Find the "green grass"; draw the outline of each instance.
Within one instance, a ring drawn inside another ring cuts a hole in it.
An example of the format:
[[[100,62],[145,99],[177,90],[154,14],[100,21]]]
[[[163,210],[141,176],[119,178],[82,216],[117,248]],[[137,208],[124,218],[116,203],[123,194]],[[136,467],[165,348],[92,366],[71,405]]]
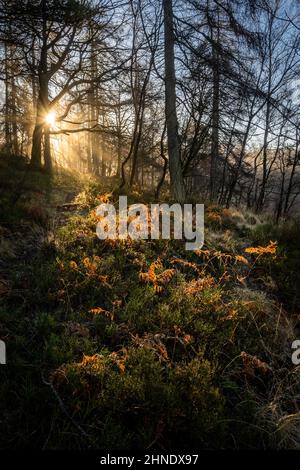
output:
[[[299,372],[291,363],[290,345],[294,338],[289,313],[283,310],[274,292],[269,277],[276,282],[283,251],[290,269],[295,269],[292,243],[300,236],[295,224],[288,244],[284,227],[253,225],[236,211],[228,212],[218,207],[207,210],[205,252],[197,254],[185,251],[184,244],[178,241],[105,242],[96,237],[93,209],[99,202],[98,196],[108,189],[96,183],[77,181],[82,190],[77,200],[83,207],[56,230],[51,239],[44,237],[34,255],[24,262],[20,258],[7,265],[9,289],[2,297],[0,333],[7,343],[8,365],[2,368],[0,399],[4,410],[1,420],[0,447],[5,448],[88,449],[116,449],[263,448],[299,448],[300,439],[296,426],[298,414],[294,399],[299,393]],[[52,218],[51,204],[59,202],[74,182],[74,176],[66,174],[52,180],[49,200],[43,200],[43,210],[49,210]],[[272,237],[278,241],[278,256],[265,255],[255,262],[255,256],[246,254],[243,248],[255,244],[266,245]],[[155,262],[155,279],[146,276]],[[16,217],[15,208],[11,205],[11,221]],[[14,225],[8,223],[4,226],[13,233]],[[209,212],[217,213],[218,217],[209,217]],[[246,256],[246,261],[235,257]]]
[[[299,268],[300,258],[300,218],[285,220],[276,225],[272,221],[259,225],[252,231],[251,236],[253,242],[258,244],[265,243],[269,240],[278,240],[279,248],[276,260],[267,266],[264,262],[263,271],[263,276],[267,275],[273,280],[275,289],[279,299],[284,304],[291,314],[298,315],[298,308],[300,300],[300,272]]]

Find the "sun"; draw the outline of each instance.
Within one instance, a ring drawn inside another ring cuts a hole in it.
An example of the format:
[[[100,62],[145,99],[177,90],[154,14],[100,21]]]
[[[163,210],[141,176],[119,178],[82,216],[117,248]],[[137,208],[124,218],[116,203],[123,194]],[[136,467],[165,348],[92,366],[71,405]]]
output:
[[[50,111],[50,112],[46,114],[45,119],[46,124],[50,126],[53,126],[55,124],[56,120],[56,116],[54,112],[52,111]]]

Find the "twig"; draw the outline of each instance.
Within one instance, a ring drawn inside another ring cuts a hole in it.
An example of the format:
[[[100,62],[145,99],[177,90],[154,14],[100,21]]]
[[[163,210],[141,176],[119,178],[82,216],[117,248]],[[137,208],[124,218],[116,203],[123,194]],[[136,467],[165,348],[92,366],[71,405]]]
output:
[[[71,422],[78,430],[83,436],[89,439],[90,437],[83,429],[73,418],[69,413],[66,408],[61,398],[57,392],[55,388],[51,382],[47,382],[42,373],[42,379],[43,383],[51,389],[57,400],[62,411]]]

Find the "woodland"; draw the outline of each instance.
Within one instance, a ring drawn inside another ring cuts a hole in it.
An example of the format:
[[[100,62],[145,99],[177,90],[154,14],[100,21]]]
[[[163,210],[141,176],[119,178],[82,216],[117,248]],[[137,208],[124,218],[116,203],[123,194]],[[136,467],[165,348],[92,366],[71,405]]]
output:
[[[6,364],[0,364],[1,386],[0,449],[156,451],[203,449],[300,449],[300,360],[293,360],[293,343],[300,338],[300,1],[289,0],[0,0],[0,339],[6,347]],[[186,251],[184,239],[98,239],[96,232],[98,204],[113,204],[118,213],[118,198],[125,194],[129,203],[204,204],[204,245],[198,249]]]

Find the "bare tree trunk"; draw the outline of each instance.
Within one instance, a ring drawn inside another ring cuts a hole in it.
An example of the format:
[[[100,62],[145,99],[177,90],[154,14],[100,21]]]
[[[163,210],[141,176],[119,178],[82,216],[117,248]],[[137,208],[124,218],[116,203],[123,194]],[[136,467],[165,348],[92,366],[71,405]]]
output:
[[[106,150],[104,138],[104,134],[102,132],[100,143],[101,163],[101,175],[105,177],[106,175],[106,167],[107,169],[106,160]],[[102,127],[105,128],[105,112],[103,109],[101,113]]]
[[[90,97],[90,124],[92,127],[98,124],[99,111],[98,108],[99,105],[98,100],[98,93],[97,88],[95,85],[95,79],[97,75],[97,66],[95,44],[93,40],[91,42],[91,77],[92,81]],[[99,163],[99,136],[97,132],[90,133],[91,153],[92,170],[95,175],[99,176],[100,172]],[[93,30],[91,27],[91,37],[93,34]]]
[[[44,129],[44,157],[45,169],[47,173],[51,174],[53,169],[51,154],[50,137],[50,131],[48,127]]]
[[[287,214],[289,207],[289,203],[292,190],[293,186],[294,178],[298,161],[299,161],[299,149],[298,132],[296,132],[296,144],[294,157],[292,167],[291,173],[290,175],[287,189],[285,199],[284,209],[283,210],[284,214]]]
[[[16,62],[14,59],[15,47],[12,43],[8,45],[5,41],[4,61],[5,71],[5,140],[7,149],[15,155],[19,154],[18,138],[17,115],[16,102],[17,98],[17,94],[15,78],[16,68]],[[9,24],[9,35],[11,32],[11,28]]]
[[[256,208],[257,211],[261,211],[263,207],[265,200],[265,195],[268,176],[268,139],[270,122],[271,112],[271,101],[272,77],[273,55],[272,45],[273,45],[272,37],[274,16],[273,15],[269,21],[268,41],[267,45],[268,69],[268,80],[267,85],[266,104],[265,125],[263,145],[263,169],[262,180]]]
[[[119,91],[118,100],[118,106],[116,112],[116,121],[117,141],[117,171],[116,176],[121,179],[121,175],[122,155],[122,132],[121,111],[121,95]]]
[[[42,165],[42,143],[45,125],[45,117],[49,111],[49,95],[48,84],[49,80],[47,68],[47,38],[48,40],[47,27],[46,0],[42,0],[43,32],[43,43],[41,49],[39,68],[39,90],[37,104],[37,109],[35,127],[33,133],[31,159],[30,165],[33,169],[41,169]],[[50,140],[51,139],[48,131],[47,143],[45,146],[46,152],[44,156],[46,169],[48,172],[52,167],[51,161]]]
[[[161,136],[160,147],[161,156],[164,161],[163,172],[156,189],[155,196],[155,200],[158,200],[159,194],[162,186],[164,182],[167,170],[168,164],[168,160],[165,155],[164,146],[164,141],[166,130],[166,122]]]
[[[174,36],[173,15],[172,0],[164,0],[164,28],[165,36],[164,43],[165,65],[165,108],[167,129],[169,162],[171,186],[172,195],[176,201],[183,203],[186,197],[180,155],[180,143],[178,133],[178,127],[176,107],[176,85],[175,70],[174,47]]]
[[[219,43],[219,31],[217,31],[216,45],[213,45],[213,95],[212,118],[212,124],[211,147],[211,157],[210,180],[210,196],[211,200],[215,200],[217,197],[218,191],[218,187],[217,180],[218,182],[219,158],[219,130],[220,112],[219,108],[220,94],[220,85],[219,62],[219,53],[218,49]]]
[[[93,151],[92,139],[93,137],[91,132],[88,132],[87,135],[88,147],[87,151],[88,157],[88,162],[87,160],[88,166],[88,171],[89,173],[93,173],[93,166],[92,149]],[[90,124],[91,124],[92,118],[92,110],[91,99],[91,95],[89,96],[88,109],[88,119]]]
[[[10,104],[9,75],[10,75],[9,71],[9,67],[8,46],[6,42],[5,43],[5,143],[7,150],[11,151],[12,145],[11,139],[10,118]]]
[[[238,113],[237,113],[234,120],[231,133],[230,136],[227,146],[224,163],[223,165],[222,176],[220,192],[218,200],[221,205],[223,202],[227,197],[227,188],[225,188],[226,182],[226,174],[228,162],[231,150],[234,132],[235,131],[238,118]],[[242,98],[240,102],[239,109],[240,110],[242,106],[243,98]]]
[[[39,78],[39,92],[37,104],[36,120],[34,129],[33,133],[32,144],[31,160],[30,164],[32,168],[37,169],[42,169],[42,145],[45,123],[45,117],[48,111],[48,83],[47,76],[42,73]],[[50,144],[47,150],[49,152],[46,157],[49,165],[49,160],[51,159],[50,148]]]
[[[137,127],[137,131],[135,132],[132,156],[132,163],[130,179],[130,187],[132,186],[136,178],[137,168],[137,164],[139,148],[142,134],[142,130],[144,118],[145,104],[145,100],[146,90],[143,90],[141,95],[139,107],[138,114],[136,117],[138,123]]]
[[[14,155],[18,155],[19,151],[18,138],[17,114],[17,95],[16,84],[14,74],[13,66],[12,65],[11,76],[11,110],[12,132],[12,148]],[[11,64],[13,64],[13,59],[14,51],[12,47],[11,49]]]
[[[265,123],[264,139],[263,144],[263,167],[262,180],[258,199],[257,204],[257,211],[260,211],[262,209],[265,199],[265,195],[267,180],[267,175],[268,167],[267,169],[268,155],[268,135],[269,131],[270,109],[270,103],[268,98],[267,105]],[[269,99],[269,94],[268,97]]]
[[[135,131],[133,137],[133,145],[131,163],[130,187],[131,187],[137,178],[138,162],[139,150],[142,134],[144,122],[144,117],[146,100],[147,88],[150,78],[150,74],[152,69],[154,57],[152,51],[152,56],[150,60],[149,67],[143,80],[142,86],[140,86],[140,73],[141,72],[137,71],[136,82],[133,89],[132,95],[134,104],[135,114]]]
[[[121,176],[122,152],[122,136],[121,131],[118,127],[117,136],[117,175],[119,179]]]
[[[43,129],[43,125],[41,122],[40,111],[37,110],[37,117],[32,139],[32,146],[31,157],[30,166],[34,169],[41,169],[42,165],[42,143]],[[38,104],[37,108],[39,109],[40,105]]]

